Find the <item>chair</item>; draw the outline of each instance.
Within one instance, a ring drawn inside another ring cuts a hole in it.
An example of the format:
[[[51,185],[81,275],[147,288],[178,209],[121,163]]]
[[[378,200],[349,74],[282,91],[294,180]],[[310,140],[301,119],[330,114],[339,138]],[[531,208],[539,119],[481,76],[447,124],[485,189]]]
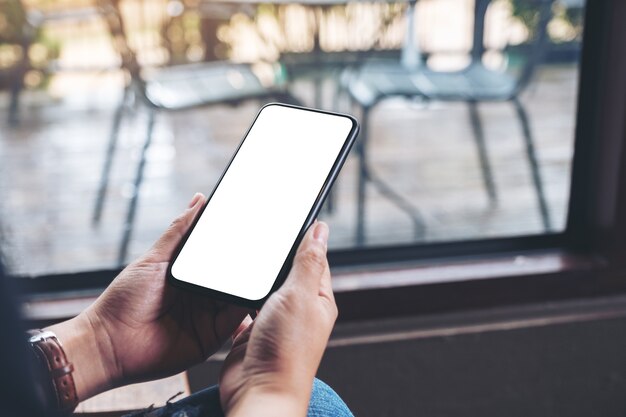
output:
[[[513,104],[523,132],[526,154],[530,167],[539,211],[544,229],[549,232],[552,226],[549,210],[544,191],[528,116],[520,96],[531,80],[537,66],[541,61],[547,40],[547,25],[551,18],[552,0],[527,0],[538,8],[537,26],[523,67],[517,76],[487,68],[482,61],[485,48],[483,44],[485,16],[491,0],[475,0],[473,42],[470,65],[459,71],[449,72],[433,71],[421,63],[421,55],[414,49],[403,47],[403,55],[401,61],[371,61],[345,74],[342,88],[347,92],[351,100],[361,107],[363,128],[358,149],[360,172],[359,180],[356,243],[363,244],[365,237],[365,204],[366,182],[370,181],[393,197],[400,208],[408,212],[411,206],[380,179],[373,174],[367,160],[367,128],[370,110],[386,98],[393,97],[419,98],[425,100],[458,101],[467,103],[471,125],[481,167],[484,184],[491,205],[497,204],[497,193],[488,156],[477,104],[484,102],[509,102]],[[412,39],[413,17],[411,6],[408,15],[408,39]],[[412,207],[414,218],[418,212]]]
[[[129,75],[129,81],[124,91],[122,100],[115,112],[98,190],[92,219],[95,226],[99,223],[104,206],[112,163],[116,147],[118,134],[125,109],[130,98],[135,97],[137,102],[147,109],[148,115],[145,140],[142,146],[134,180],[134,191],[128,205],[117,261],[121,266],[125,261],[135,219],[140,189],[142,183],[147,151],[150,146],[155,118],[159,111],[176,111],[221,104],[235,105],[248,100],[270,101],[275,100],[297,104],[298,100],[288,92],[283,84],[265,87],[253,72],[250,65],[225,62],[216,62],[181,65],[154,69],[147,73],[140,66],[133,50],[128,43],[123,18],[119,8],[119,0],[99,0],[98,4],[103,16],[106,20],[117,50],[121,56],[122,66]]]

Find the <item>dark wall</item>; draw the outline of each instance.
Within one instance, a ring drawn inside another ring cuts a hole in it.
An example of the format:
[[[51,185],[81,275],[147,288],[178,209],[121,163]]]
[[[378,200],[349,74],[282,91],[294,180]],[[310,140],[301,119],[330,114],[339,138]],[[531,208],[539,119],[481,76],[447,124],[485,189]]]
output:
[[[626,416],[626,318],[600,321],[568,324],[397,342],[335,348],[328,350],[318,375],[337,390],[357,416],[489,416],[506,417],[523,416],[605,416]]]
[[[494,326],[488,312],[482,316],[487,327],[474,323],[460,333],[450,324],[429,335],[428,331],[414,333],[405,323],[397,334],[405,340],[386,340],[376,336],[377,328],[385,335],[393,325],[361,325],[360,330],[368,336],[359,336],[359,329],[340,327],[322,362],[318,377],[329,383],[341,395],[357,416],[479,416],[483,417],[548,416],[586,417],[595,416],[626,416],[626,317],[599,319],[610,315],[599,313],[595,319],[547,325],[551,318],[547,317],[545,321],[535,314],[528,325]],[[193,390],[215,383],[219,362],[208,362],[190,371],[190,383]]]

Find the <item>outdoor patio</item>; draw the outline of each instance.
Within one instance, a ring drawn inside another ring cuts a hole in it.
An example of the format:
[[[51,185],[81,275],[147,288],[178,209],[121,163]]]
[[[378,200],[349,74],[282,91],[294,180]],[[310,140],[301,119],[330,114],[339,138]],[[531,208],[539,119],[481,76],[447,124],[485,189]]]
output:
[[[10,128],[2,117],[0,123],[0,217],[6,258],[15,273],[36,274],[114,267],[128,200],[134,191],[131,184],[145,128],[145,114],[141,111],[131,114],[122,127],[118,151],[114,163],[108,197],[100,226],[94,228],[90,222],[114,108],[121,94],[122,75],[116,72],[72,77],[62,100],[55,100],[44,92],[30,92],[23,96],[21,124]],[[370,156],[373,169],[419,209],[428,228],[420,241],[430,242],[543,233],[520,130],[511,105],[504,103],[480,105],[498,196],[498,205],[490,207],[484,188],[465,104],[432,103],[427,105],[394,98],[377,107],[371,115]],[[129,259],[141,254],[185,207],[195,191],[209,192],[260,106],[253,102],[236,107],[222,106],[158,116],[154,141],[149,153]],[[522,98],[529,111],[546,192],[555,230],[562,230],[566,218],[573,144],[578,75],[577,65],[543,65]],[[366,201],[366,245],[385,245],[415,241],[408,217],[372,188]],[[356,159],[353,155],[347,162],[334,189],[336,198],[334,211],[321,216],[331,227],[330,248],[346,248],[354,245],[355,219]],[[314,96],[309,82],[295,83],[295,94],[311,105]],[[332,86],[326,82],[323,99],[331,107]],[[8,96],[2,95],[2,109],[7,107]]]

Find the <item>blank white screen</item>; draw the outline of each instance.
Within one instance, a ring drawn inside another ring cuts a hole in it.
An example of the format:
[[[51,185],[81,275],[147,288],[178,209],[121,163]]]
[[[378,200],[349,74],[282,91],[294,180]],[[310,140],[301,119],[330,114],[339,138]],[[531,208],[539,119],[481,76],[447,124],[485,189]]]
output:
[[[172,266],[172,274],[176,279],[251,300],[261,299],[269,293],[294,242],[352,128],[352,121],[345,117],[275,105],[264,107],[260,113],[186,243]]]

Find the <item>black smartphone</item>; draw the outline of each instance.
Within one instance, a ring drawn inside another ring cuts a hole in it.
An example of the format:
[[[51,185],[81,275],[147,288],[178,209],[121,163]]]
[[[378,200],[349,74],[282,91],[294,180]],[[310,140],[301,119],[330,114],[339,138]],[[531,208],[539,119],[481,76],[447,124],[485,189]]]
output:
[[[295,252],[307,229],[313,223],[356,138],[359,129],[357,120],[349,115],[277,103],[272,103],[264,106],[258,113],[210,196],[205,206],[175,254],[168,270],[168,277],[172,284],[229,302],[254,308],[260,307],[273,291],[280,287],[290,270]]]

